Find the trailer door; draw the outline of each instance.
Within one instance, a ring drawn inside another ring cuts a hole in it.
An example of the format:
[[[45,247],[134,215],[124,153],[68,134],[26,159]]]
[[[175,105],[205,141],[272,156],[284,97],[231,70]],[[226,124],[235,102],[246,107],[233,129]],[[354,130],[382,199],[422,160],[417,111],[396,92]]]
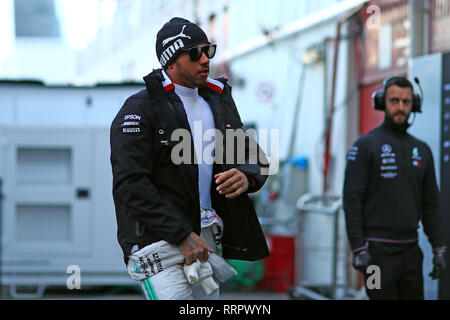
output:
[[[91,197],[90,190],[92,173],[89,164],[92,160],[89,133],[80,129],[54,128],[16,128],[9,127],[1,129],[4,139],[1,153],[3,166],[4,184],[3,222],[4,258],[7,268],[8,262],[31,261],[36,264],[49,265],[52,258],[71,255],[84,255],[89,253],[91,240]],[[15,266],[20,268],[20,264]]]

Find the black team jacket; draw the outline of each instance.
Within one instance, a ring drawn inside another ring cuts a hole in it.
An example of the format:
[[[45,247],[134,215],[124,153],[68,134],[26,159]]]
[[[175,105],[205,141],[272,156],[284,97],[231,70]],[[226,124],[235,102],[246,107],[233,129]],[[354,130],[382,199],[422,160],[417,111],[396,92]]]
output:
[[[440,215],[440,195],[436,180],[432,153],[427,145],[409,134],[404,130],[399,130],[386,119],[381,126],[358,138],[348,152],[343,195],[343,202],[346,219],[347,232],[353,253],[364,249],[366,241],[383,241],[395,243],[414,241],[417,237],[418,224],[421,219],[425,232],[434,250],[445,245]]]
[[[113,121],[110,129],[111,161],[113,176],[113,193],[118,229],[117,234],[119,243],[123,251],[125,264],[132,248],[136,244],[141,248],[162,239],[177,246],[191,231],[200,234],[200,209],[198,179],[198,167],[194,162],[194,145],[191,137],[191,161],[187,163],[175,164],[171,159],[172,150],[178,142],[171,139],[173,131],[180,128],[190,130],[189,124],[182,102],[175,92],[173,84],[160,68],[144,77],[146,88],[128,98]],[[247,142],[245,150],[245,161],[237,163],[237,158],[230,162],[225,159],[227,152],[224,152],[222,161],[215,161],[213,168],[213,175],[235,167],[249,177],[250,188],[247,192],[234,199],[228,199],[218,193],[214,180],[211,185],[211,199],[213,207],[224,221],[224,235],[222,239],[222,247],[223,257],[228,259],[253,260],[265,258],[269,254],[265,238],[248,194],[260,190],[268,177],[260,170],[268,168],[267,159],[259,147],[253,148]],[[215,126],[225,138],[227,130],[242,129],[243,125],[231,95],[231,88],[224,79],[208,79],[208,86],[199,89],[199,93],[210,105],[214,118]],[[252,151],[259,154],[256,161],[250,161]]]

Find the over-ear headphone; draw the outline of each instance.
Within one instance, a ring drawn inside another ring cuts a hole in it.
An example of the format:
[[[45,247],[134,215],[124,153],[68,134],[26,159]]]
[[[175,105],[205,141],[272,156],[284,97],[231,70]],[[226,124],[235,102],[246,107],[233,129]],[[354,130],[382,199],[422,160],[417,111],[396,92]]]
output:
[[[401,84],[401,87],[410,87],[413,93],[413,103],[411,112],[417,112],[421,113],[423,111],[421,110],[422,104],[422,99],[420,95],[414,93],[413,87],[410,81],[403,77],[394,76],[388,78],[383,81],[383,90],[374,92],[372,96],[373,103],[376,110],[385,111],[386,106],[385,105],[385,93],[387,89],[391,86],[396,84],[396,82],[401,82],[409,84],[405,86]],[[418,86],[422,92],[418,78],[414,79]]]

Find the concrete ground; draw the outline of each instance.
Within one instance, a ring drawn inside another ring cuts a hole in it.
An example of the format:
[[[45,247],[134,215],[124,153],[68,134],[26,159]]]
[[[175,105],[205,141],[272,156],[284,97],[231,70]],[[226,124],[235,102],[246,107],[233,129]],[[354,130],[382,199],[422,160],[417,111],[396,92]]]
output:
[[[22,291],[23,296],[15,297],[12,296],[7,288],[3,288],[0,299],[5,300],[15,299],[50,300],[145,300],[144,296],[141,293],[138,286],[134,287],[97,287],[83,288],[80,290],[68,290],[67,288],[55,287],[47,287],[42,297],[38,297],[28,294],[32,289]],[[287,292],[275,292],[263,290],[259,290],[252,288],[254,289],[240,290],[225,290],[221,292],[221,300],[291,300]]]

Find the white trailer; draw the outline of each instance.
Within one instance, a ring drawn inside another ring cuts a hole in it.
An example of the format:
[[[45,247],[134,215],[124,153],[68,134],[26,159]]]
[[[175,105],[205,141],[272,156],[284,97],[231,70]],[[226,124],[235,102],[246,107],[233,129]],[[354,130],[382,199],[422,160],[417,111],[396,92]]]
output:
[[[36,286],[38,297],[47,286],[81,287],[85,286],[134,285],[134,281],[128,276],[116,236],[117,229],[112,194],[112,175],[110,163],[109,127],[115,115],[127,97],[145,87],[143,83],[113,84],[97,85],[89,87],[67,86],[47,86],[43,83],[30,81],[0,81],[0,160],[1,198],[0,202],[1,232],[0,280],[3,288],[8,287],[13,296],[20,296],[20,286]]]

